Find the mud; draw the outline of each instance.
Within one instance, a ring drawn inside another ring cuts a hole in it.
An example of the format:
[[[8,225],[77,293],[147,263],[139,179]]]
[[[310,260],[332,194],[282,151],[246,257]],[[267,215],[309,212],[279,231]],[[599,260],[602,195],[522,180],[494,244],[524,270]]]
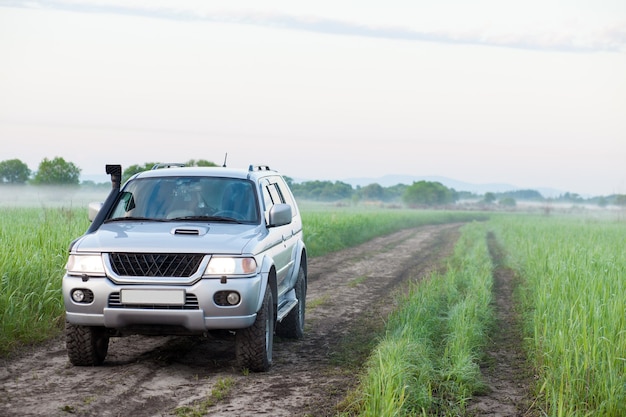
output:
[[[486,387],[485,393],[474,396],[468,409],[468,415],[486,417],[529,417],[537,415],[532,403],[529,389],[531,385],[532,373],[525,360],[519,316],[515,309],[514,292],[518,279],[514,271],[504,265],[504,254],[493,233],[488,233],[487,242],[494,267],[493,280],[493,306],[496,317],[496,325],[491,333],[491,337],[481,369]]]

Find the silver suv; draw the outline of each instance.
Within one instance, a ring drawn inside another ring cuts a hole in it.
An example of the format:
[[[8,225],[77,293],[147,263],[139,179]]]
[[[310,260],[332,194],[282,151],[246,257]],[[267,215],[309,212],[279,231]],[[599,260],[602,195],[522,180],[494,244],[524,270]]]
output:
[[[108,351],[109,338],[134,334],[157,335],[198,335],[227,330],[234,333],[236,355],[240,366],[255,371],[267,371],[271,365],[274,333],[287,338],[303,337],[307,283],[307,257],[300,214],[290,189],[281,175],[265,166],[250,166],[248,170],[238,170],[222,167],[186,167],[171,164],[134,175],[121,187],[121,165],[106,165],[106,172],[111,175],[113,188],[104,203],[90,203],[89,210],[91,225],[85,234],[71,243],[62,287],[66,313],[66,345],[70,362],[75,365],[101,365]]]

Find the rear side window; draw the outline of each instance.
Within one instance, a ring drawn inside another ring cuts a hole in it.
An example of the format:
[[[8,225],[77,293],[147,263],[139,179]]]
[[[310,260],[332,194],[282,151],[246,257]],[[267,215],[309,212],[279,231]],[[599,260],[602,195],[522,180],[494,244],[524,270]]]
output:
[[[274,204],[284,203],[284,198],[283,200],[282,196],[275,183],[274,183],[267,185],[267,190],[269,195],[273,205]]]
[[[263,185],[262,189],[264,199],[266,212],[275,204],[289,204],[291,207],[293,216],[297,215],[297,207],[289,190],[287,185],[281,177],[278,176],[270,178],[262,181]]]
[[[282,177],[276,177],[276,182],[275,184],[282,198],[284,203],[286,203],[290,205],[292,209],[293,216],[297,215],[297,206],[289,189],[287,185]]]

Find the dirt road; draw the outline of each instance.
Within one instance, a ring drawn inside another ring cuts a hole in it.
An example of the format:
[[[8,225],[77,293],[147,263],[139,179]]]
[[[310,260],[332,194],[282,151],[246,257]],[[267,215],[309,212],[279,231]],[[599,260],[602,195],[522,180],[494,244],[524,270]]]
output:
[[[440,260],[450,254],[458,235],[458,223],[407,230],[373,240],[358,247],[311,260],[309,266],[309,280],[305,339],[297,341],[276,340],[274,351],[274,365],[268,373],[246,374],[236,367],[232,336],[203,338],[167,337],[150,337],[112,338],[107,359],[102,367],[73,367],[68,363],[63,339],[54,340],[42,346],[30,349],[0,363],[0,416],[122,416],[145,417],[175,415],[176,408],[188,406],[197,410],[206,409],[209,416],[328,416],[336,414],[336,406],[356,383],[354,372],[367,353],[367,338],[392,308],[394,296],[408,279],[424,276],[441,266]],[[214,394],[226,381],[232,385],[223,398]]]

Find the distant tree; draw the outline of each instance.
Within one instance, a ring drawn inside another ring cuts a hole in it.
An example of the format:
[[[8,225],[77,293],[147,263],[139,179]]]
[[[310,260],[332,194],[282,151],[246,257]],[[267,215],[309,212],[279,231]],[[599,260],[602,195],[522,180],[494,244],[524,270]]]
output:
[[[293,184],[292,191],[297,198],[313,200],[328,201],[336,201],[344,199],[351,199],[354,191],[351,185],[338,181],[334,182],[328,181],[318,181],[308,181],[297,184]]]
[[[417,206],[421,205],[432,206],[452,203],[456,201],[456,193],[453,189],[449,189],[440,183],[439,182],[419,181],[420,182],[415,182],[407,188],[403,196],[403,201],[410,206]]]
[[[145,171],[150,170],[158,163],[154,162],[147,162],[142,165],[135,164],[129,166],[123,170],[122,177],[122,183],[126,182],[129,178],[137,173]]]
[[[145,171],[150,170],[159,163],[155,162],[147,162],[142,165],[136,164],[129,166],[124,169],[122,176],[122,182],[126,182],[130,177],[137,173]],[[207,160],[201,159],[196,160],[191,158],[190,160],[183,164],[186,166],[209,167],[215,167],[220,166],[212,162]]]
[[[293,188],[294,182],[293,178],[287,176],[283,176],[283,177],[285,181],[291,190],[292,186]]]
[[[388,201],[397,200],[401,200],[406,190],[409,186],[405,184],[396,184],[396,185],[388,187],[385,188],[385,200]]]
[[[583,202],[583,199],[579,194],[566,192],[566,193],[560,196],[559,200],[563,201],[572,202],[576,202],[580,203]]]
[[[324,187],[319,195],[319,198],[324,201],[334,201],[351,198],[354,191],[351,185],[344,183],[340,181],[337,181],[328,187]]]
[[[214,167],[221,166],[210,161],[202,159],[197,160],[191,159],[185,164],[188,166],[209,167]]]
[[[31,172],[27,165],[18,159],[12,159],[0,162],[0,183],[21,184],[25,184],[28,180],[30,178]]]
[[[371,200],[383,201],[385,197],[385,191],[383,187],[377,183],[373,183],[363,187],[359,188],[358,193],[361,199],[373,201]]]
[[[501,198],[510,197],[514,199],[524,200],[529,201],[543,201],[545,200],[541,193],[535,190],[529,189],[524,190],[519,190],[504,192],[496,195]]]
[[[516,201],[514,198],[510,197],[503,197],[503,198],[499,200],[498,204],[504,207],[515,207],[516,205]]]
[[[480,195],[474,193],[469,191],[456,191],[457,201],[460,200],[478,200],[480,199]]]
[[[607,206],[608,204],[608,200],[603,196],[602,196],[598,198],[597,201],[598,206],[603,208]]]
[[[614,201],[616,205],[624,207],[626,207],[626,195],[622,194],[616,194],[615,197]]]
[[[80,181],[80,174],[81,170],[75,164],[66,161],[60,157],[56,157],[51,160],[44,158],[40,164],[38,170],[31,183],[38,185],[78,185]]]
[[[492,192],[489,192],[485,193],[483,201],[488,204],[494,203],[496,200],[496,195]]]

